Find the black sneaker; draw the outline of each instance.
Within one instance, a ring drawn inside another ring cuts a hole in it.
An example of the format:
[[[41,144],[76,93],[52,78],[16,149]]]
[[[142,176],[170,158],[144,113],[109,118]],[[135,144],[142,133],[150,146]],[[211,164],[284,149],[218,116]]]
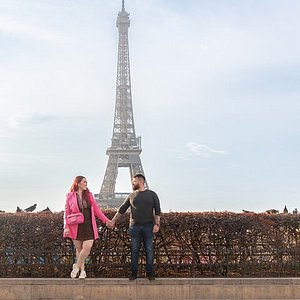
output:
[[[131,272],[130,277],[129,275],[129,280],[136,280],[137,278],[137,272]]]
[[[153,280],[155,280],[155,276],[154,272],[147,272],[146,275],[148,279],[152,281]]]

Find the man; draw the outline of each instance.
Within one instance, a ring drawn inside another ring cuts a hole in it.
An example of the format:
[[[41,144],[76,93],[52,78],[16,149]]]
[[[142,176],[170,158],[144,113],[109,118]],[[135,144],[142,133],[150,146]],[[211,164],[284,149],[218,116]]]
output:
[[[129,232],[131,240],[131,273],[128,280],[133,280],[137,279],[140,247],[142,240],[146,253],[146,274],[149,280],[155,280],[155,275],[153,270],[154,256],[154,248],[153,246],[154,234],[158,232],[160,228],[160,216],[161,212],[159,199],[156,193],[153,191],[146,189],[144,185],[145,181],[145,178],[143,174],[137,174],[133,177],[132,184],[133,192],[129,195],[120,207],[112,220],[114,225],[121,215],[125,213],[129,207],[131,207]]]

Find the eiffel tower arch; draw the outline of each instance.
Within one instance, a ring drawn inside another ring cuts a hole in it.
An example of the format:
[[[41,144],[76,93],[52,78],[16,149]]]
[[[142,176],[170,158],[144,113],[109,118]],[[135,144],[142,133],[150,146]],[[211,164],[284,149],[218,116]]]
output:
[[[116,85],[116,97],[113,129],[113,133],[111,141],[111,146],[107,149],[106,153],[109,157],[101,188],[99,195],[95,195],[97,200],[101,206],[111,208],[118,207],[124,200],[129,193],[115,193],[115,187],[119,168],[129,168],[129,174],[131,179],[136,173],[144,173],[141,161],[140,155],[142,151],[141,144],[141,137],[136,137],[134,121],[132,100],[131,87],[129,54],[128,33],[128,29],[130,25],[129,13],[125,11],[124,0],[122,0],[122,9],[118,14],[116,25],[119,33],[118,52],[117,74]],[[145,187],[148,188],[148,183],[145,181]]]

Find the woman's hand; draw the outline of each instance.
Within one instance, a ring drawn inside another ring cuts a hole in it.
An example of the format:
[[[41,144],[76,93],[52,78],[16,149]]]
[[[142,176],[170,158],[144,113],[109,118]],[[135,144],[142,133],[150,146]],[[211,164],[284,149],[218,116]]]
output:
[[[68,236],[70,232],[69,233],[69,228],[65,228],[64,231],[64,235],[67,236]]]
[[[110,220],[109,219],[106,223],[106,226],[111,229],[115,228],[114,227],[114,222]]]

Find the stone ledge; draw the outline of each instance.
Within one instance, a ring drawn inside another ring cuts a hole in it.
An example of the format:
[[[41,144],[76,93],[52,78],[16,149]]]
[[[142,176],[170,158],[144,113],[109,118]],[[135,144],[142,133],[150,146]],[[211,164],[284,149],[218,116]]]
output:
[[[76,279],[62,278],[4,278],[0,280],[0,299],[5,300],[119,300],[181,300],[212,299],[216,300],[221,299],[242,299],[246,300],[255,299],[275,299],[279,300],[300,299],[300,278],[173,278],[159,278],[154,281],[149,281],[146,279],[139,279],[135,281],[131,281],[121,278]]]

